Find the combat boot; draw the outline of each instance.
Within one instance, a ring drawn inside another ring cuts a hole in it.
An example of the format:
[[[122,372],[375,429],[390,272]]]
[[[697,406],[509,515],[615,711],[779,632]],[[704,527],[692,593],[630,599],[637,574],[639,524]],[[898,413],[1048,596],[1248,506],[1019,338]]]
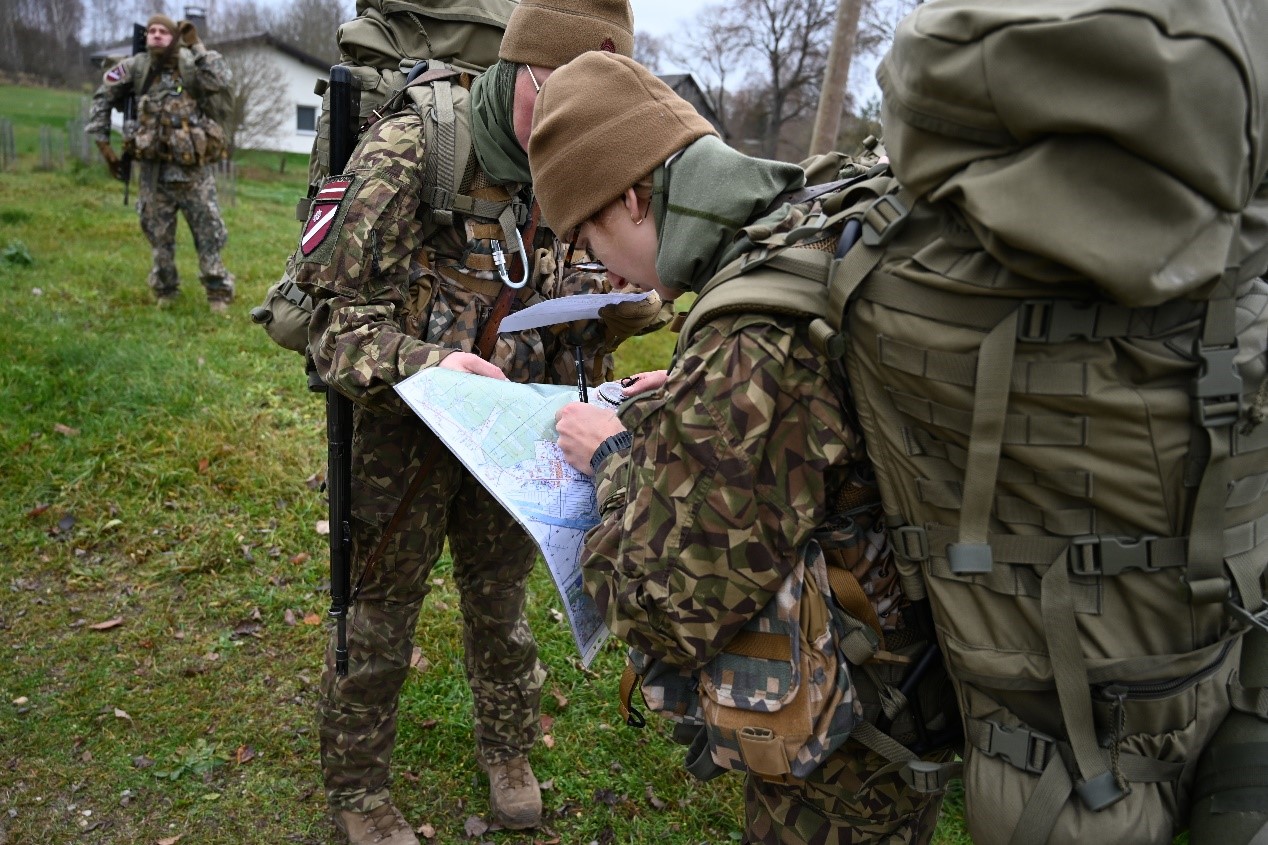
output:
[[[537,827],[541,823],[542,807],[540,787],[527,758],[521,755],[506,761],[486,766],[490,782],[490,805],[494,821],[506,828],[521,829]]]
[[[155,300],[156,304],[159,309],[168,309],[174,307],[178,301],[179,295],[177,291],[172,290],[155,294]]]
[[[419,841],[408,823],[390,801],[367,813],[360,813],[350,810],[339,810],[334,813],[333,818],[336,825],[347,837],[348,845],[420,845]]]

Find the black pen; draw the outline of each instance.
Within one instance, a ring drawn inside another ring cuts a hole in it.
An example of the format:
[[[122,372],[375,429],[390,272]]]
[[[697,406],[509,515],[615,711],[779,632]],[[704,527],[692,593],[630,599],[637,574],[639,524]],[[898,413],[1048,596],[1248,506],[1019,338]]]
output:
[[[588,402],[588,395],[584,362],[580,345],[574,345],[573,350],[577,376],[577,382],[579,391],[580,401],[584,403]]]

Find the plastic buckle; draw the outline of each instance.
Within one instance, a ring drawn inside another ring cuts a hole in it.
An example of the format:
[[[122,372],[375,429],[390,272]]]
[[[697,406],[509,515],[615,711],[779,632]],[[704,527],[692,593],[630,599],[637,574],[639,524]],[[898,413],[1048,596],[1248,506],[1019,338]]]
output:
[[[1072,553],[1070,557],[1070,571],[1079,575],[1117,576],[1129,568],[1151,573],[1161,570],[1150,563],[1150,551],[1149,542],[1157,538],[1151,534],[1135,539],[1111,536],[1084,535],[1071,539]]]
[[[1102,810],[1112,805],[1128,795],[1130,790],[1121,788],[1112,772],[1106,771],[1096,777],[1086,781],[1078,782],[1075,786],[1075,791],[1088,809],[1094,812]]]
[[[1192,383],[1193,407],[1195,422],[1205,428],[1231,426],[1241,413],[1243,381],[1236,367],[1237,346],[1221,347],[1202,347],[1200,340],[1194,342],[1193,352],[1198,361],[1198,372]]]
[[[900,525],[890,529],[891,541],[895,554],[905,561],[920,563],[929,559],[929,549],[927,533],[922,527],[914,525]],[[913,541],[916,551],[914,555],[908,553],[910,548],[909,541]]]
[[[1268,600],[1264,601],[1259,611],[1253,613],[1230,599],[1225,602],[1226,608],[1230,614],[1240,619],[1249,625],[1256,627],[1268,635]]]
[[[1078,339],[1097,340],[1096,326],[1099,309],[1093,302],[1085,304],[1063,299],[1033,299],[1022,301],[1017,330],[1017,339],[1023,342],[1046,343],[1059,343]]]
[[[1047,764],[1055,741],[1050,737],[1025,728],[1011,728],[995,722],[988,722],[991,728],[991,733],[985,750],[988,755],[1000,757],[1015,767],[1032,774],[1041,775]]]
[[[876,199],[863,214],[861,239],[864,244],[872,247],[884,245],[894,237],[907,217],[910,211],[894,194],[884,194]],[[879,217],[880,226],[875,225]]]

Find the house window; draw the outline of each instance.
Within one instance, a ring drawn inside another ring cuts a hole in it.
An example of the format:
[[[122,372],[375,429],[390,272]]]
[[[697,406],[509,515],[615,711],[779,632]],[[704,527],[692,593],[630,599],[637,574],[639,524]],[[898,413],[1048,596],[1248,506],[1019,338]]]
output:
[[[296,117],[296,123],[297,131],[301,133],[315,133],[316,129],[317,116],[316,107],[301,105],[297,106]]]

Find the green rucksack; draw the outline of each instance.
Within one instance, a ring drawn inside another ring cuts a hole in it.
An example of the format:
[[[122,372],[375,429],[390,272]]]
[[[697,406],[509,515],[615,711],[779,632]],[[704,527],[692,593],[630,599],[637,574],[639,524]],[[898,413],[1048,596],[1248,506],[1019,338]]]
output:
[[[1268,562],[1268,282],[1268,103],[1267,13],[1262,4],[1227,0],[1039,0],[1025,4],[930,0],[905,19],[880,70],[891,171],[874,173],[797,210],[798,227],[751,226],[743,252],[699,296],[683,332],[718,310],[772,310],[805,315],[809,337],[827,353],[844,355],[910,599],[928,598],[965,721],[966,820],[975,843],[1169,842],[1199,807],[1204,820],[1193,841],[1248,842],[1268,821],[1268,698],[1262,666],[1238,663],[1248,631],[1258,644],[1268,633],[1264,570]],[[842,237],[840,257],[812,246],[827,230]],[[1220,742],[1235,721],[1237,743]]]
[[[526,208],[505,203],[495,205],[461,196],[461,182],[469,169],[470,141],[464,116],[467,98],[458,82],[461,75],[474,76],[496,62],[502,34],[515,6],[514,0],[357,0],[357,17],[341,25],[337,33],[342,65],[350,70],[357,93],[362,131],[382,117],[410,105],[428,116],[428,202],[439,225],[457,201],[509,227],[527,216]],[[251,316],[279,346],[304,354],[313,301],[294,284],[294,272],[289,262],[281,279],[269,288],[261,305],[252,310]],[[322,79],[317,90],[324,98],[309,163],[309,191],[296,206],[297,221],[306,222],[321,182],[330,174],[330,92]],[[407,76],[422,60],[427,62],[420,80],[406,91]],[[309,388],[318,391],[325,389],[309,365]]]

